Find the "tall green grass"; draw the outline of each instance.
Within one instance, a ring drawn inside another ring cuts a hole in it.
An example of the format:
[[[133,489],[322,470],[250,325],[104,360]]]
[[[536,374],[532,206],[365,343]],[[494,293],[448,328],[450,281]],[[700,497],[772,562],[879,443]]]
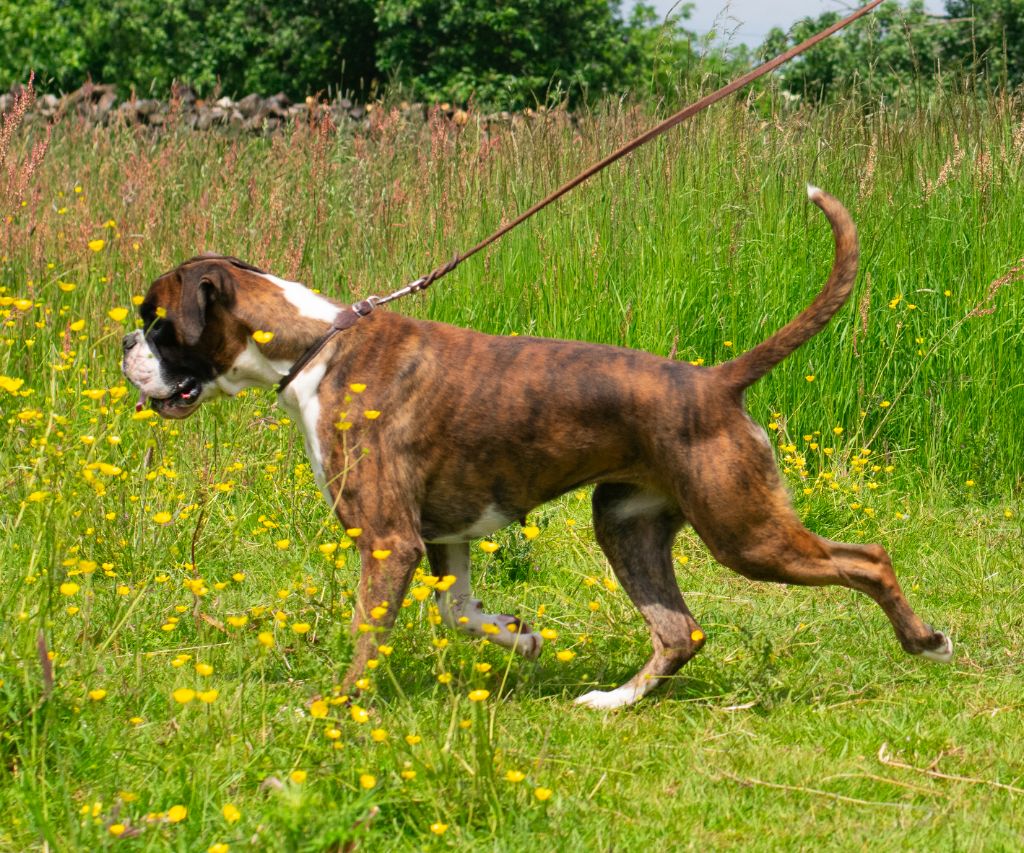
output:
[[[739,103],[717,109],[622,161],[445,279],[428,295],[395,308],[496,333],[518,332],[601,341],[646,349],[711,364],[754,345],[799,311],[820,287],[832,258],[828,226],[803,195],[809,180],[845,201],[860,227],[862,272],[851,304],[830,328],[755,389],[750,402],[757,417],[781,410],[803,431],[840,425],[957,483],[972,477],[992,493],[1019,482],[1024,444],[1017,422],[1024,400],[1015,367],[1022,356],[1022,331],[1012,286],[988,300],[988,287],[1024,258],[1019,222],[1024,192],[1024,131],[1017,102],[980,103],[951,99],[924,111],[834,109],[776,114],[766,121]],[[424,128],[381,108],[369,134],[329,136],[314,127],[263,141],[185,133],[154,140],[142,131],[94,131],[59,126],[29,203],[8,227],[6,273],[13,289],[25,278],[43,295],[58,276],[82,277],[86,237],[103,236],[102,221],[116,220],[118,237],[87,268],[109,274],[108,288],[84,287],[75,294],[86,312],[142,291],[151,278],[199,250],[229,252],[343,298],[387,291],[448,259],[653,120],[648,111],[613,107],[571,125],[558,115],[525,123],[514,132],[474,122],[463,130],[437,116]],[[979,304],[998,308],[994,314],[963,319]],[[69,199],[77,202],[65,217],[55,214]]]
[[[824,281],[832,256],[827,224],[803,194],[809,180],[843,199],[860,225],[863,270],[850,306],[819,336],[750,391],[749,409],[769,430],[803,518],[829,538],[883,542],[914,606],[957,640],[958,662],[945,669],[904,656],[875,604],[846,590],[800,590],[751,584],[716,565],[689,532],[676,545],[679,581],[710,643],[675,679],[635,709],[606,715],[569,706],[575,694],[628,679],[647,653],[646,631],[593,543],[586,492],[573,493],[530,516],[542,535],[528,543],[517,529],[500,532],[495,555],[474,551],[478,590],[489,607],[557,631],[538,665],[440,629],[429,601],[412,596],[361,700],[367,723],[333,700],[351,648],[347,630],[358,559],[317,495],[294,428],[266,392],[209,405],[183,424],[137,418],[119,370],[119,339],[134,321],[121,313],[155,276],[201,250],[230,253],[341,298],[384,292],[427,272],[656,119],[655,109],[609,105],[574,123],[555,113],[505,126],[405,123],[385,105],[364,134],[305,125],[270,140],[58,124],[34,173],[25,166],[39,129],[16,136],[4,164],[28,179],[25,195],[5,194],[0,249],[1,475],[8,495],[0,519],[0,849],[339,849],[356,839],[367,849],[562,849],[856,847],[1011,849],[1020,842],[1024,747],[1020,734],[1022,433],[1021,286],[1024,119],[1019,101],[946,100],[922,111],[772,111],[769,104],[723,106],[618,164],[398,310],[492,332],[558,336],[623,344],[711,365],[756,344],[807,304]],[[210,702],[175,700],[178,689],[202,690]]]

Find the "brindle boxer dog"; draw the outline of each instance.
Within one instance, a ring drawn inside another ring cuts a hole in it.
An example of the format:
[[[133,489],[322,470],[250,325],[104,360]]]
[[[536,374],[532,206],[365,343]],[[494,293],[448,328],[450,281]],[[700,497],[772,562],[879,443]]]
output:
[[[650,626],[654,654],[633,678],[617,690],[589,692],[576,701],[604,709],[634,702],[676,671],[702,647],[705,638],[682,596],[672,569],[671,544],[682,525],[689,522],[719,561],[750,579],[805,585],[839,584],[866,593],[883,608],[905,651],[943,662],[952,659],[952,643],[916,616],[900,589],[889,558],[881,546],[835,543],[805,529],[791,507],[766,435],[744,410],[744,391],[827,324],[849,296],[857,269],[858,247],[854,224],[839,201],[812,186],[808,195],[832,223],[835,262],[824,288],[807,309],[768,339],[732,361],[706,369],[612,346],[522,337],[497,337],[377,310],[333,337],[282,392],[279,401],[301,426],[316,481],[344,526],[363,530],[357,541],[363,563],[354,615],[355,653],[344,684],[359,678],[394,618],[417,565],[426,553],[435,576],[454,575],[454,585],[439,594],[439,610],[448,625],[536,658],[542,638],[514,616],[488,614],[471,594],[469,541],[498,529],[568,490],[594,483],[593,514],[596,537],[623,587]],[[292,282],[282,280],[232,258],[207,256],[189,260],[154,281],[140,309],[144,329],[125,336],[123,372],[162,417],[184,419],[209,399],[253,386],[274,387],[348,308]],[[257,329],[274,333],[261,347],[252,338]],[[363,410],[380,411],[372,421]]]

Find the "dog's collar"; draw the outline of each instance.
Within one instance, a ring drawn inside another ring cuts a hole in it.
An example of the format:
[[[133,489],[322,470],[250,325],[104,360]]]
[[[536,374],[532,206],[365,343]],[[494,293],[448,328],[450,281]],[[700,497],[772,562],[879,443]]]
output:
[[[278,383],[277,394],[282,394],[290,384],[298,375],[322,350],[333,338],[337,334],[351,327],[360,319],[370,314],[375,308],[378,300],[374,296],[354,304],[339,311],[327,332],[316,342],[301,355],[288,372]]]

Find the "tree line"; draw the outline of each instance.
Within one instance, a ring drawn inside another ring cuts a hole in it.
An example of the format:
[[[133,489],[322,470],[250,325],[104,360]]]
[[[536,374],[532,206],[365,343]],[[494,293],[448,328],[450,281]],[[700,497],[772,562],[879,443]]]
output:
[[[618,0],[311,0],[7,0],[0,0],[0,87],[6,88],[35,74],[40,89],[71,91],[87,80],[115,83],[142,96],[167,93],[174,81],[188,83],[205,95],[284,92],[293,98],[341,93],[369,99],[390,90],[417,99],[515,108],[560,102],[575,104],[606,95],[651,95],[668,98],[709,77],[730,75],[807,37],[840,17],[834,12],[796,22],[789,31],[773,30],[757,51],[693,33],[684,26],[694,5],[684,2],[666,19],[641,2],[625,16]],[[932,90],[964,78],[1007,89],[1024,83],[1024,0],[946,0],[944,16],[929,15],[922,0],[892,0],[779,73],[782,88],[815,101],[848,95],[852,87],[871,97]]]

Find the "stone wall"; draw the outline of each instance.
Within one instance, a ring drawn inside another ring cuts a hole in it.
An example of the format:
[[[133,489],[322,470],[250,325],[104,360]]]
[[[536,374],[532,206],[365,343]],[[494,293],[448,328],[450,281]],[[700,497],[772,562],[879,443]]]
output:
[[[27,120],[52,123],[68,117],[76,117],[95,126],[117,125],[148,126],[156,128],[179,123],[196,130],[217,128],[240,133],[271,133],[298,120],[330,117],[335,126],[367,125],[375,104],[357,104],[341,96],[329,101],[308,97],[302,102],[294,102],[282,92],[267,97],[251,93],[237,101],[230,98],[202,99],[188,86],[177,86],[169,101],[134,97],[121,98],[115,85],[87,83],[67,95],[38,94],[27,116]],[[458,125],[466,124],[468,112],[445,103],[429,107],[423,103],[403,103],[397,106],[406,118],[426,120],[430,109],[438,109]],[[526,111],[515,115],[503,112],[483,116],[485,121],[512,124],[542,115],[561,121],[573,121],[572,115],[563,110]],[[4,114],[13,106],[18,89],[17,85],[10,93],[0,94],[0,114]]]

